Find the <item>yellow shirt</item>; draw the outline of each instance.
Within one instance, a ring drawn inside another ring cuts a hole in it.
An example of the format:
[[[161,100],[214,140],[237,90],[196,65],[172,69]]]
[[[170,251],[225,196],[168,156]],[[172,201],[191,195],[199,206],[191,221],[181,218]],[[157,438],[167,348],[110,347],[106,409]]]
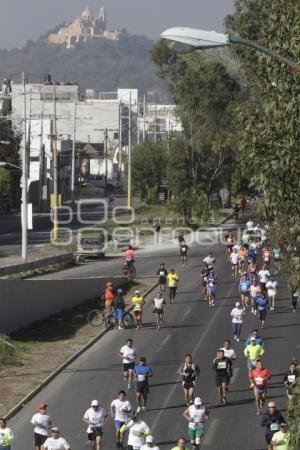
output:
[[[145,302],[143,297],[141,296],[134,296],[131,301],[134,307],[134,311],[142,311],[142,309],[144,305]]]
[[[171,287],[176,287],[179,280],[179,278],[177,274],[175,273],[169,273],[167,276],[168,282],[168,286]]]
[[[274,446],[274,450],[288,450],[289,448],[289,439],[290,435],[289,432],[284,433],[281,431],[279,431],[275,433],[272,438],[272,443]]]
[[[264,348],[260,345],[258,344],[254,345],[250,344],[245,348],[244,353],[247,359],[252,360],[250,361],[255,361],[261,357],[264,353]]]

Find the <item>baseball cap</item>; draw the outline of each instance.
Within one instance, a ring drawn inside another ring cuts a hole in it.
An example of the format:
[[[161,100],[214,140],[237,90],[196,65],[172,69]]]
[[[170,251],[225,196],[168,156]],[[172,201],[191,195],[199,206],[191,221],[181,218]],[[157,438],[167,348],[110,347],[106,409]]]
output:
[[[238,307],[242,304],[240,302],[236,302],[235,305],[237,307]]]
[[[250,339],[250,341],[256,341],[256,339],[253,335]]]
[[[41,404],[38,404],[37,408],[38,410],[47,408],[47,404],[43,403],[39,403]]]
[[[52,426],[51,431],[59,432],[59,428],[57,427],[53,427]]]
[[[154,440],[153,436],[149,435],[146,437],[146,443],[153,443],[154,441]]]
[[[197,405],[201,405],[202,403],[202,401],[200,397],[196,397],[194,400],[194,404]]]
[[[141,291],[137,290],[136,289],[135,294],[140,294],[140,292]]]
[[[94,400],[91,402],[91,406],[99,406],[99,402],[96,400]]]

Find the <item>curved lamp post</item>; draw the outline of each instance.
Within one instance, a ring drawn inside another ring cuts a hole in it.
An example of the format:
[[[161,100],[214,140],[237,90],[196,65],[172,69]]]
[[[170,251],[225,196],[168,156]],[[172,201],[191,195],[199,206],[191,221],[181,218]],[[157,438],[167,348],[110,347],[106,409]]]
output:
[[[161,34],[161,38],[167,41],[170,48],[172,48],[176,51],[181,52],[187,52],[195,50],[200,50],[221,47],[232,44],[236,44],[243,45],[254,48],[269,56],[280,64],[284,64],[288,66],[293,70],[300,73],[300,66],[291,60],[280,55],[276,52],[270,50],[253,41],[244,38],[240,36],[234,36],[218,33],[211,31],[212,32],[186,27],[175,27],[167,30]]]

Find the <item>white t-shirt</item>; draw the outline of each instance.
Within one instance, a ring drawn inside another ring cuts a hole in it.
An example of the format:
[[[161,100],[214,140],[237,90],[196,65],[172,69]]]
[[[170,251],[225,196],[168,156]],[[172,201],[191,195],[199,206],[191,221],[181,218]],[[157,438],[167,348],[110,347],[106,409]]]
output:
[[[231,348],[232,349],[227,349],[223,348],[224,353],[225,357],[229,358],[231,361],[236,360],[237,357],[236,354],[235,350]]]
[[[48,438],[42,446],[49,450],[67,450],[71,447],[69,445],[65,439],[61,437],[57,438],[59,439]]]
[[[203,262],[209,266],[213,265],[215,262],[215,258],[214,258],[210,256],[206,256],[208,257],[204,258]]]
[[[188,427],[191,429],[203,429],[204,427],[204,422],[206,414],[206,411],[204,407],[200,407],[198,410],[193,404],[189,408],[189,414],[192,419],[192,422],[189,422]]]
[[[270,277],[270,273],[269,270],[265,269],[261,269],[258,273],[258,275],[260,282],[265,283],[267,282],[269,277]]]
[[[233,250],[237,250],[238,253],[241,247],[241,245],[237,243],[237,245],[236,243],[233,247]]]
[[[0,444],[1,446],[4,442],[4,438],[8,438],[8,439],[10,443],[13,439],[13,434],[11,430],[12,429],[5,427],[7,428],[0,429]]]
[[[269,280],[266,284],[267,292],[269,296],[273,296],[276,295],[277,291],[277,287],[278,285],[277,281],[273,281]]]
[[[258,295],[258,294],[260,291],[260,287],[258,286],[251,285],[249,289],[250,289],[250,294],[252,298],[253,296],[254,300]]]
[[[128,445],[130,445],[135,449],[140,449],[140,448],[144,443],[145,445],[145,434],[143,433],[149,433],[150,431],[149,427],[148,426],[144,421],[140,420],[139,421],[135,423],[131,420],[128,425],[129,430],[128,441]]]
[[[154,305],[156,309],[162,309],[164,300],[163,298],[154,298]]]
[[[243,319],[245,314],[244,310],[236,307],[237,308],[233,308],[231,312],[232,322],[233,323],[243,323]]]
[[[98,407],[96,411],[92,407],[88,409],[84,415],[84,418],[88,420],[89,421],[89,425],[87,429],[87,433],[91,433],[92,432],[92,428],[90,427],[97,428],[102,427],[106,421],[107,413],[105,409],[101,407]]]
[[[123,357],[123,362],[124,364],[128,364],[134,362],[136,353],[136,350],[133,348],[126,345],[125,345],[120,349],[120,353],[122,353]]]
[[[154,445],[153,447],[150,447],[146,444],[144,445],[139,449],[142,450],[149,450],[151,448],[153,450],[159,450],[159,447]]]
[[[48,436],[49,430],[51,423],[50,417],[46,414],[37,413],[32,417],[31,422],[33,426],[34,424],[34,433],[36,433],[44,436]]]
[[[233,252],[232,254],[231,252],[230,259],[232,264],[234,265],[238,264],[238,262],[240,258],[238,253]]]
[[[246,224],[247,229],[250,231],[252,231],[254,226],[254,222],[251,220],[249,220]]]
[[[112,401],[111,406],[115,408],[115,420],[117,420],[124,423],[128,420],[130,413],[132,409],[130,402],[127,400],[121,401],[120,399],[116,399]]]

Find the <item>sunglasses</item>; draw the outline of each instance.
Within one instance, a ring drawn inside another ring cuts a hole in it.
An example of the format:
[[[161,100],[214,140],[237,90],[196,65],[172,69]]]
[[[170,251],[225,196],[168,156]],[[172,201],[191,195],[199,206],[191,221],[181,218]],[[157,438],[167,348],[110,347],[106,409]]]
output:
[[[59,431],[55,430],[51,430],[52,433],[59,433]]]

